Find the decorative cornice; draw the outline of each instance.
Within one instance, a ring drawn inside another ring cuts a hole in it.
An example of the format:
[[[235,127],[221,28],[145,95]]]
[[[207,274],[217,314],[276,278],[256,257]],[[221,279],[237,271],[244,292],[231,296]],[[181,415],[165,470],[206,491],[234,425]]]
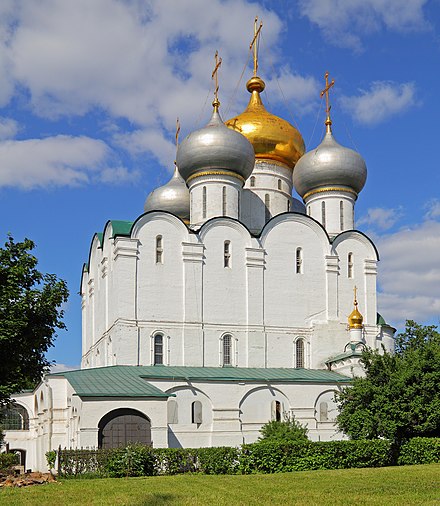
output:
[[[234,172],[225,170],[205,170],[207,171],[198,172],[192,175],[186,180],[187,184],[192,180],[199,177],[206,176],[212,176],[223,175],[233,177],[237,179],[238,179],[244,183],[245,179],[240,175]]]
[[[321,188],[309,191],[303,197],[304,200],[311,196],[315,194],[333,191],[344,192],[353,194],[357,199],[358,193],[353,190],[349,188],[345,187],[323,187],[325,188]]]

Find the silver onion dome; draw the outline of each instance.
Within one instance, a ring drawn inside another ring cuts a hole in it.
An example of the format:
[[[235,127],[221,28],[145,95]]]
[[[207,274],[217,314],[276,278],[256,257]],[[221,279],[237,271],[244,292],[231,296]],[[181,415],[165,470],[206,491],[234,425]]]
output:
[[[189,221],[190,213],[190,200],[189,191],[176,165],[172,178],[164,185],[152,191],[148,196],[143,207],[145,212],[155,210],[167,211],[173,213],[184,221]]]
[[[366,180],[367,172],[365,161],[356,151],[342,146],[336,142],[330,129],[329,128],[323,140],[319,146],[303,155],[297,163],[293,172],[293,183],[296,190],[302,197],[311,191],[320,188],[339,186],[348,187],[358,193],[362,190]]]
[[[255,157],[254,150],[251,143],[240,133],[225,126],[216,107],[214,107],[214,111],[209,122],[205,127],[193,132],[188,135],[178,148],[176,159],[182,177],[186,180],[200,172],[211,171],[226,171],[237,174],[245,180],[249,177],[254,167]]]

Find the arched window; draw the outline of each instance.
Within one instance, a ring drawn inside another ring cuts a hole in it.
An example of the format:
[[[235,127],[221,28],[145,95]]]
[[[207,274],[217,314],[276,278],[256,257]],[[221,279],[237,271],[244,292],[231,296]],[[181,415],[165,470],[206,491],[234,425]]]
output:
[[[271,216],[270,207],[270,198],[269,194],[265,194],[265,220],[266,222],[270,220]]]
[[[327,402],[321,402],[319,406],[319,419],[321,422],[325,422],[328,421],[328,406]]]
[[[253,176],[251,176],[250,181],[250,187],[255,187],[255,177]]]
[[[341,232],[344,228],[344,210],[343,201],[340,201],[339,205],[340,215],[340,226]]]
[[[272,401],[271,406],[271,419],[274,421],[281,421],[282,417],[282,406],[280,401]]]
[[[227,334],[223,336],[223,364],[224,366],[228,366],[232,365],[232,336],[228,334]]]
[[[295,359],[296,368],[304,368],[304,340],[299,338],[296,342],[295,348],[296,354],[296,361]]]
[[[278,179],[277,184],[278,190],[281,190],[282,188],[282,183],[281,179]]]
[[[207,218],[206,217],[207,211],[207,192],[206,187],[203,187],[202,192],[202,207],[203,219]]]
[[[303,261],[302,256],[302,250],[301,248],[297,248],[296,251],[296,273],[301,275],[303,267],[302,264]]]
[[[29,416],[26,408],[18,404],[14,403],[7,407],[2,410],[0,414],[1,422],[1,428],[4,430],[29,430]]]
[[[226,189],[225,185],[222,189],[222,212],[223,216],[226,216],[227,198]]]
[[[156,238],[156,264],[162,264],[163,262],[163,239],[161,235],[158,235]]]
[[[163,336],[162,334],[158,334],[154,336],[154,362],[153,360],[154,365],[163,365]]]
[[[199,424],[203,423],[202,422],[202,403],[199,401],[194,401],[191,406],[191,415],[192,423]]]
[[[324,228],[326,227],[326,215],[325,202],[322,202],[321,205],[322,220],[321,221]]]
[[[225,241],[224,244],[224,267],[226,268],[230,268],[231,266],[231,246],[230,241]]]
[[[353,257],[353,253],[349,252],[351,253],[348,253],[348,263],[347,274],[348,278],[353,278],[353,270],[354,266]]]
[[[287,211],[290,212],[291,208],[291,203],[288,199],[287,204]]]
[[[167,407],[167,418],[168,424],[177,424],[178,422],[178,408],[177,401],[173,400],[168,400]]]

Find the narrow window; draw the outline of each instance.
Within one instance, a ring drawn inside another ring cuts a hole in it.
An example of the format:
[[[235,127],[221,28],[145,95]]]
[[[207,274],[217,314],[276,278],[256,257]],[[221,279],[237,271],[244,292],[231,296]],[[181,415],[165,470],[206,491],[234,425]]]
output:
[[[302,272],[302,250],[301,248],[297,248],[296,251],[296,272],[297,274],[301,274]]]
[[[255,187],[255,177],[253,176],[251,176],[250,181],[250,187]]]
[[[169,400],[167,404],[167,416],[168,424],[177,424],[178,422],[178,406],[176,401],[174,400]]]
[[[348,278],[353,278],[353,253],[348,253],[348,270],[347,272]]]
[[[202,422],[202,405],[200,401],[195,401],[192,403],[191,410],[191,415],[192,423],[199,424],[203,423]]]
[[[223,365],[226,366],[232,365],[232,340],[231,335],[228,334],[223,337]]]
[[[296,368],[304,368],[304,343],[303,339],[298,339],[296,342]]]
[[[344,230],[344,214],[343,201],[340,201],[340,207],[339,205],[340,215],[340,227],[341,231]]]
[[[158,235],[156,238],[156,264],[162,264],[163,262],[163,240],[161,235]]]
[[[310,216],[311,214],[310,210],[310,206],[308,206],[307,209],[307,215]]]
[[[226,216],[226,187],[223,187],[222,190],[222,212],[223,216]]]
[[[287,211],[290,212],[291,208],[291,203],[288,199],[287,204]]]
[[[206,187],[203,187],[202,194],[202,207],[203,219],[207,218],[206,217],[207,207],[207,192]]]
[[[163,365],[163,337],[160,333],[154,337],[154,365]]]
[[[272,401],[271,406],[271,420],[276,421],[280,422],[282,417],[282,406],[280,401]]]
[[[225,241],[224,244],[224,267],[226,268],[230,268],[231,266],[231,250],[230,241]]]
[[[265,194],[265,220],[266,222],[270,220],[271,216],[270,209],[270,198],[269,194]]]
[[[322,218],[322,224],[325,229],[326,226],[326,215],[325,202],[322,202],[321,206]]]
[[[278,190],[281,190],[282,188],[282,183],[281,179],[278,179],[278,184],[277,182],[278,186]]]
[[[321,402],[320,405],[319,420],[322,422],[324,422],[328,421],[328,406],[327,402]]]

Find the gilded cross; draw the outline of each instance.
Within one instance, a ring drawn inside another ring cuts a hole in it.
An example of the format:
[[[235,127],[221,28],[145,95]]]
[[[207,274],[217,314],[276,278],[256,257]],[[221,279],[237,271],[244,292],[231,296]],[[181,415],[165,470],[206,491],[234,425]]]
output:
[[[335,83],[334,79],[329,83],[328,79],[329,75],[329,74],[328,70],[325,74],[325,84],[326,84],[325,88],[321,91],[320,95],[321,99],[325,94],[326,98],[326,115],[327,115],[325,123],[327,127],[328,132],[330,128],[332,123],[331,121],[330,114],[331,106],[329,102],[329,90],[333,87]]]
[[[254,36],[251,43],[249,47],[250,50],[253,49],[254,72],[254,76],[257,76],[258,64],[258,50],[260,33],[263,26],[263,24],[261,21],[257,30],[258,17],[255,17],[254,24]]]
[[[354,304],[356,307],[358,303],[357,300],[357,288],[358,287],[354,286]]]
[[[180,122],[178,117],[177,116],[176,125],[176,130],[175,137],[176,149],[178,146],[178,141],[180,130]]]
[[[220,104],[220,103],[218,99],[218,92],[219,88],[218,81],[218,71],[221,65],[222,61],[222,60],[218,55],[218,51],[216,51],[215,56],[215,65],[214,69],[212,73],[212,79],[215,79],[215,86],[214,97],[213,106],[217,109]]]

